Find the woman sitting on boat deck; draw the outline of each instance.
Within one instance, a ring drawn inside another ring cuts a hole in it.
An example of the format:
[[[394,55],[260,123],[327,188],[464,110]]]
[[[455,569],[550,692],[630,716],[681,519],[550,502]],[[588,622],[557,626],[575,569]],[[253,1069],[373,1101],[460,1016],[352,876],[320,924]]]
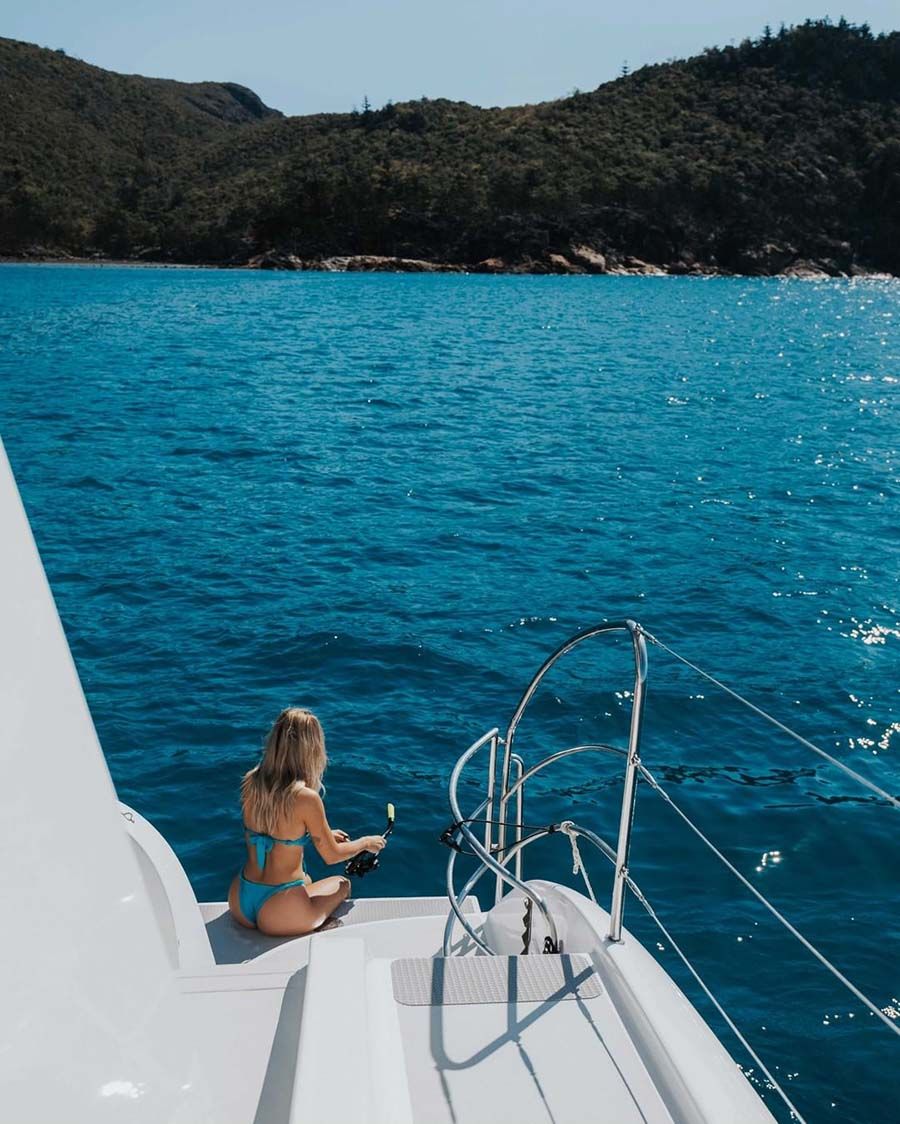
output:
[[[378,852],[386,845],[383,836],[371,835],[352,840],[344,831],[330,829],[320,792],[327,761],[323,730],[316,716],[302,708],[286,708],[279,716],[267,737],[260,762],[244,776],[241,787],[241,801],[248,859],[229,889],[229,908],[238,923],[272,936],[299,936],[316,930],[350,894],[350,880],[340,875],[313,882],[304,871],[304,844],[310,839],[326,864],[342,863],[364,850]]]

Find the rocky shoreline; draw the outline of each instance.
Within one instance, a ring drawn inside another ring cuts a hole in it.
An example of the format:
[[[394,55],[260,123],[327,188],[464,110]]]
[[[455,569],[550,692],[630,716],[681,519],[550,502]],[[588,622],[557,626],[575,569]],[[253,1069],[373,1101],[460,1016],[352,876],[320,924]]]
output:
[[[898,190],[898,32],[874,35],[868,26],[821,19],[677,60],[647,66],[592,89],[533,105],[484,108],[438,96],[366,107],[362,112],[283,117],[234,83],[182,83],[107,72],[54,51],[0,37],[0,102],[10,123],[0,139],[7,174],[0,185],[0,255],[29,260],[109,262],[294,271],[453,272],[497,274],[730,276],[817,278],[900,275],[900,194]]]
[[[665,264],[649,262],[633,256],[607,253],[585,245],[572,245],[564,252],[546,252],[541,257],[512,259],[492,257],[473,263],[459,263],[381,255],[338,255],[327,257],[303,258],[288,250],[273,249],[251,255],[243,260],[223,262],[176,262],[154,258],[150,250],[130,259],[113,259],[98,255],[79,257],[37,246],[15,256],[0,256],[0,262],[113,265],[158,268],[244,269],[287,272],[341,272],[456,273],[502,275],[604,275],[613,276],[780,277],[813,280],[844,278],[894,279],[894,275],[848,261],[802,258],[789,247],[768,245],[747,254],[741,269],[724,269],[717,264],[696,260],[690,253]]]

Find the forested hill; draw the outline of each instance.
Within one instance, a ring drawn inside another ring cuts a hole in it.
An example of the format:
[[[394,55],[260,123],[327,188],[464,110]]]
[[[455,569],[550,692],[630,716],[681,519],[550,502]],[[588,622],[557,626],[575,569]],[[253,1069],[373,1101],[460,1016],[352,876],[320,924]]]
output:
[[[41,256],[57,253],[166,261],[424,268],[423,261],[485,269],[726,271],[743,273],[900,271],[900,32],[882,36],[843,22],[811,22],[685,60],[647,67],[596,89],[546,103],[498,110],[428,99],[350,113],[286,118],[267,108],[249,89],[226,83],[187,84],[112,74],[55,52],[0,39],[0,255]]]

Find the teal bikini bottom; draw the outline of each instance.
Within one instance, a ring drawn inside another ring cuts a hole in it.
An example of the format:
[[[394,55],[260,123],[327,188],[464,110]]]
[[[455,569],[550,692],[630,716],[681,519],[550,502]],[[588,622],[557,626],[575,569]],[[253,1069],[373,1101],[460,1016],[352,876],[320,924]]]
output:
[[[240,876],[239,889],[239,905],[244,916],[252,925],[256,925],[258,913],[267,900],[275,894],[292,887],[305,885],[312,880],[308,877],[273,885],[256,882],[246,879],[242,872]]]

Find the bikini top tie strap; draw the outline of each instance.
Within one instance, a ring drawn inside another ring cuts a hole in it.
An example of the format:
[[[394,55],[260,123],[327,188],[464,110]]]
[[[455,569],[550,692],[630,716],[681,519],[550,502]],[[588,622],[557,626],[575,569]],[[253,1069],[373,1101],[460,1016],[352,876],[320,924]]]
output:
[[[261,871],[264,869],[267,857],[269,853],[274,847],[274,839],[268,834],[254,832],[246,829],[249,840],[255,849],[257,865]]]
[[[257,862],[259,869],[263,870],[268,855],[276,843],[292,846],[303,846],[308,838],[307,833],[296,839],[282,839],[265,833],[255,832],[244,826],[248,840],[255,848]]]

